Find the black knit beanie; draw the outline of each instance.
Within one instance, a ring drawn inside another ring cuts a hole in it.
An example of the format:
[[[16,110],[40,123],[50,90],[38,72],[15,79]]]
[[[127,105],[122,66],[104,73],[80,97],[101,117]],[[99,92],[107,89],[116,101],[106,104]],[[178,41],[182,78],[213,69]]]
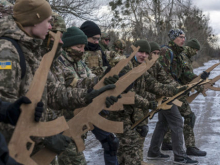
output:
[[[149,43],[151,48],[151,52],[156,51],[154,50],[159,50],[160,52],[160,46],[155,42],[151,42]]]
[[[62,41],[64,42],[63,47],[64,48],[70,47],[75,45],[82,44],[87,44],[87,37],[79,28],[75,27],[70,27],[72,28],[68,28],[66,33],[65,31],[63,34]]]
[[[137,41],[134,43],[134,46],[138,47],[139,45],[140,47],[139,52],[145,52],[149,54],[150,54],[151,50],[150,46],[147,40],[142,39]]]
[[[81,26],[80,28],[85,34],[88,38],[91,37],[92,37],[99,34],[101,35],[101,31],[97,24],[91,21],[85,21]]]
[[[200,50],[200,44],[197,39],[193,39],[189,41],[186,43],[186,46],[188,46],[194,49]]]

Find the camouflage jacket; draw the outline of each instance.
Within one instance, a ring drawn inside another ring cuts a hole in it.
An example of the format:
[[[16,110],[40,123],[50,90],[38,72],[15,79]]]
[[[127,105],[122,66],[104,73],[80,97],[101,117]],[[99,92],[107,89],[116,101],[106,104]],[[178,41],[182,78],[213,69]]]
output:
[[[6,0],[1,0],[0,3],[0,18],[2,18],[4,16],[12,15],[13,13],[13,5]]]
[[[125,59],[126,59],[126,56],[122,54],[120,54],[115,51],[111,50],[112,51],[105,51],[105,52],[107,59],[108,60],[111,67],[114,67],[120,60]]]
[[[95,51],[86,51],[84,52],[83,61],[91,70],[92,72],[93,73],[99,77],[101,77],[103,72],[104,72],[106,68],[107,67],[103,66],[102,55],[101,51],[99,50]]]
[[[186,47],[185,45],[184,50],[180,55],[184,63],[184,66],[183,71],[186,72],[182,74],[188,74],[186,73],[192,72],[193,74],[193,70],[191,57],[197,54],[195,49],[191,48],[187,46]],[[188,83],[188,82],[184,77],[186,76],[182,76],[180,79],[182,84],[184,85]]]
[[[185,65],[182,58],[181,58],[180,54],[183,50],[183,47],[180,47],[176,45],[173,41],[170,41],[168,45],[168,47],[163,47],[161,50],[161,55],[158,60],[160,60],[159,61],[168,75],[174,77],[172,78],[180,83],[180,78],[184,78],[187,82],[189,82],[198,76],[191,72],[187,72],[184,70],[185,66],[183,65]],[[171,62],[171,50],[173,53],[173,59]]]

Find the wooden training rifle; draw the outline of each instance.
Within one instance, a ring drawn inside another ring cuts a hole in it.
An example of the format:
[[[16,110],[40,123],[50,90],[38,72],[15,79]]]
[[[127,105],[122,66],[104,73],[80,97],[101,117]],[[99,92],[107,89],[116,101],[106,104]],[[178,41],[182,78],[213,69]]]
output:
[[[96,97],[91,104],[81,110],[71,119],[68,122],[70,129],[66,131],[62,134],[71,137],[74,141],[76,145],[79,153],[85,149],[83,140],[81,136],[88,131],[93,129],[93,125],[105,131],[110,132],[119,133],[123,133],[123,122],[115,122],[105,119],[98,114],[104,109],[106,109],[105,104],[106,97],[111,96],[117,96],[121,94],[125,89],[152,66],[158,58],[160,56],[154,56],[151,61],[147,60],[124,75],[115,83],[116,87],[115,89],[107,91]],[[49,165],[56,155],[57,154],[45,148],[44,148],[32,157],[39,165]],[[139,49],[139,48],[134,48],[134,56]],[[123,68],[119,62],[115,67],[119,67]],[[114,70],[112,69],[109,74],[114,75]],[[103,87],[103,80],[97,83],[102,83]]]
[[[31,104],[21,104],[21,113],[19,119],[17,123],[12,137],[9,144],[9,150],[10,156],[18,162],[25,165],[37,165],[37,163],[33,161],[30,157],[34,147],[34,142],[29,138],[32,136],[40,137],[51,136],[59,133],[69,128],[64,117],[61,117],[53,121],[49,122],[35,122],[34,119],[35,108],[37,104],[41,99],[46,83],[49,70],[56,52],[57,48],[60,38],[60,31],[55,34],[49,31],[49,33],[54,39],[54,44],[52,50],[44,55],[40,63],[39,67],[36,71],[33,79],[26,96],[31,100]],[[31,145],[29,149],[26,148],[28,143]]]

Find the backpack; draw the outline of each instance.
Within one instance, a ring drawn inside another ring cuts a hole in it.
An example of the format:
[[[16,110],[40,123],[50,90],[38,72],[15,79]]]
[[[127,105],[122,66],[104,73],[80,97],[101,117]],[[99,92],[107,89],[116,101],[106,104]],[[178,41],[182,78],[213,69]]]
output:
[[[16,49],[19,55],[20,59],[21,74],[21,79],[23,79],[25,75],[26,71],[26,64],[24,55],[22,50],[19,44],[18,45],[18,41],[13,39],[9,37],[0,37],[0,39],[4,39],[10,41]]]

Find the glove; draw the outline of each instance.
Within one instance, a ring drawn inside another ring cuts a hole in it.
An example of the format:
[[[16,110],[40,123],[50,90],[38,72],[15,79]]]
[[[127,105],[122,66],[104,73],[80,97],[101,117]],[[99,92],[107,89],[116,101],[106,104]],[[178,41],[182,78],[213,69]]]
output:
[[[151,109],[156,109],[157,107],[157,101],[150,101],[150,104],[148,108]]]
[[[149,129],[148,125],[144,125],[142,126],[138,126],[136,129],[136,131],[141,135],[139,136],[146,137],[147,136]]]
[[[110,84],[114,84],[118,81],[119,77],[118,75],[113,75],[113,77],[111,76],[109,77],[104,79],[104,84],[106,85]]]
[[[71,138],[63,135],[62,134],[58,134],[53,136],[47,137],[45,138],[43,142],[46,148],[47,148],[52,151],[57,153],[58,154],[59,154],[65,150],[68,146],[71,141]]]
[[[109,90],[114,89],[116,86],[114,84],[110,84],[108,85],[107,85],[103,87],[98,90],[93,90],[85,96],[85,100],[86,104],[90,104],[94,98],[106,91]]]
[[[120,94],[118,97],[113,96],[107,97],[105,103],[107,108],[108,108],[116,102],[119,100],[117,99],[122,97],[121,96]]]
[[[175,90],[174,94],[175,95],[182,91],[187,89],[187,86],[181,86],[180,88],[176,88],[176,92]]]
[[[36,122],[40,122],[39,121],[42,116],[42,114],[44,110],[43,106],[44,106],[43,102],[39,102],[38,101],[37,106],[35,109],[35,114],[34,119]]]
[[[200,86],[196,86],[195,88],[197,92],[203,92],[204,88],[204,86],[202,85],[198,85]]]
[[[203,72],[200,77],[201,77],[201,79],[205,80],[209,77],[210,73],[210,72],[203,71]]]
[[[26,97],[24,96],[20,98],[13,103],[8,106],[6,114],[8,119],[9,123],[13,125],[16,125],[17,122],[21,112],[20,107],[23,104],[29,104],[32,102]]]

